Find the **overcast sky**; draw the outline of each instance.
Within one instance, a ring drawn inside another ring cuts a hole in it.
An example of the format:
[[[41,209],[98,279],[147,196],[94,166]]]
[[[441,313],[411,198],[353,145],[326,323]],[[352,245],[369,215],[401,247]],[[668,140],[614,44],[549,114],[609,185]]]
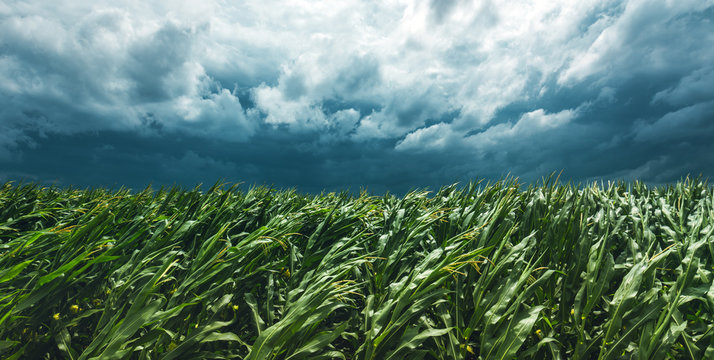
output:
[[[643,1],[563,0],[536,1],[458,0],[404,1],[270,1],[1,1],[0,6],[0,181],[25,180],[62,185],[142,188],[149,184],[211,184],[218,180],[291,187],[310,192],[342,189],[403,192],[411,188],[436,187],[475,178],[496,179],[509,173],[528,183],[562,169],[563,178],[581,182],[603,179],[638,179],[657,184],[675,181],[688,174],[714,176],[714,0]]]

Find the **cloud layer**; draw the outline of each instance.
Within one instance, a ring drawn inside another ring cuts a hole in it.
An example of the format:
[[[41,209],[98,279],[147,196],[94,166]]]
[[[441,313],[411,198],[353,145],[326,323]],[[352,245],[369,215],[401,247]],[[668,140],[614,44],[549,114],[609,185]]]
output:
[[[530,181],[562,168],[571,179],[638,178],[653,182],[668,182],[688,173],[714,175],[712,159],[714,128],[714,47],[714,1],[465,1],[246,1],[238,3],[170,1],[157,4],[133,1],[47,3],[34,1],[0,3],[0,170],[0,179],[28,178],[86,185],[211,182],[220,176],[232,181],[264,182],[310,190],[366,186],[403,191],[411,187],[439,185],[475,177],[497,177],[509,172]],[[44,166],[44,158],[49,164],[72,159],[75,172]],[[87,180],[75,174],[101,169]],[[101,163],[123,164],[120,173]]]

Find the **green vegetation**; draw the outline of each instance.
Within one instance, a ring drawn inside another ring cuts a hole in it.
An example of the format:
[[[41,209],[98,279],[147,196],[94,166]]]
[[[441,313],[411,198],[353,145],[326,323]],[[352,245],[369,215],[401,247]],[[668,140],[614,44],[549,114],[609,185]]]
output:
[[[524,359],[714,358],[714,191],[706,182],[688,180],[669,187],[649,188],[640,183],[581,187],[545,182],[525,188],[512,179],[495,183],[443,188],[436,193],[412,192],[403,197],[338,194],[309,196],[257,187],[243,193],[235,187],[215,186],[208,191],[172,189],[142,192],[45,188],[34,185],[4,185],[0,192],[0,354],[1,358],[134,359],[234,358],[241,359]]]

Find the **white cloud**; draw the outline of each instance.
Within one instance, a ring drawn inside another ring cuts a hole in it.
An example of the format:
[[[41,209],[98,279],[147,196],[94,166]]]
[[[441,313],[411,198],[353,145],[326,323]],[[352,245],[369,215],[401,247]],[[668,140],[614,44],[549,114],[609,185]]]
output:
[[[327,121],[325,115],[319,107],[319,105],[313,104],[307,99],[286,99],[285,94],[276,88],[263,85],[253,90],[253,95],[258,109],[266,113],[265,123],[274,125],[287,124],[293,129],[298,131],[313,130],[327,126]]]
[[[175,113],[179,115],[183,121],[182,123],[168,123],[179,128],[185,128],[191,133],[233,141],[243,141],[249,138],[255,131],[255,124],[251,123],[246,116],[239,101],[232,93],[225,89],[221,89],[219,93],[211,93],[200,98],[194,97],[180,97],[173,108]],[[163,117],[167,117],[171,114],[164,114]]]
[[[570,109],[554,113],[548,114],[542,108],[534,111],[523,114],[515,124],[510,123],[504,123],[493,126],[480,133],[467,137],[465,141],[478,149],[492,149],[497,147],[507,141],[519,138],[526,139],[555,128],[561,127],[575,118],[579,111]]]
[[[498,124],[487,128],[485,131],[466,137],[454,129],[453,124],[441,123],[417,130],[408,134],[405,139],[397,144],[396,149],[402,151],[441,150],[456,147],[467,147],[482,151],[498,148],[516,139],[526,140],[549,130],[561,127],[577,117],[578,109],[570,109],[548,114],[542,108],[534,111],[523,114],[515,124],[510,122]]]
[[[450,125],[445,123],[438,123],[425,128],[419,129],[409,134],[401,141],[396,145],[395,149],[399,151],[411,151],[418,152],[438,150],[442,150],[451,145],[458,145],[461,139],[459,135],[453,131]]]

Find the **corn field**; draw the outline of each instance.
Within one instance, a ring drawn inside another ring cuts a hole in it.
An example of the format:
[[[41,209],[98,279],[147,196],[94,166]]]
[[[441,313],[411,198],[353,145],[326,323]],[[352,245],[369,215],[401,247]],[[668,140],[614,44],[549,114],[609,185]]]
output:
[[[699,179],[658,187],[623,182],[584,186],[545,181],[526,187],[509,178],[494,183],[444,187],[433,193],[415,190],[402,197],[325,193],[314,196],[256,186],[245,191],[219,183],[206,191],[175,188],[140,191],[95,189],[84,190],[5,183],[0,190],[0,357],[7,359],[411,359],[714,359],[714,188]]]

